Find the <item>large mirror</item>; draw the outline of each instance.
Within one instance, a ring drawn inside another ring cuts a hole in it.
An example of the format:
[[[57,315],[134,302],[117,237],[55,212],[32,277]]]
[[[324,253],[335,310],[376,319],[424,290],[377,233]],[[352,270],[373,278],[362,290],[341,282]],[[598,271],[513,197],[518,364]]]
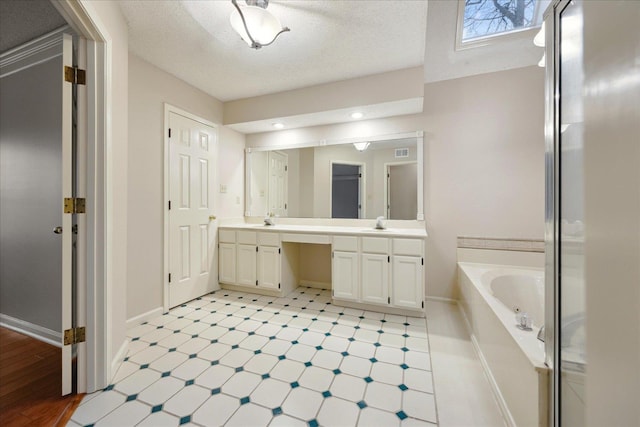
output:
[[[246,158],[247,171],[246,184],[246,216],[274,215],[280,217],[305,218],[335,218],[374,219],[381,215],[387,219],[408,220],[423,220],[422,192],[423,172],[422,149],[422,132],[373,138],[314,143],[305,145],[247,149]]]

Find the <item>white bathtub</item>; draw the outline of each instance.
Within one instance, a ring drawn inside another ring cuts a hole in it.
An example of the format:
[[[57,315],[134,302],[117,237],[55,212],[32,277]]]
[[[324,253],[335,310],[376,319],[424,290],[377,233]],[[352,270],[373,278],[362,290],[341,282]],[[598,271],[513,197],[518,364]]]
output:
[[[458,279],[461,295],[460,305],[468,323],[472,341],[478,352],[502,410],[507,424],[514,426],[547,426],[548,369],[544,363],[544,343],[537,339],[537,334],[544,321],[544,281],[542,269],[458,262]],[[516,327],[516,312],[525,313],[533,319],[533,331],[524,331]]]

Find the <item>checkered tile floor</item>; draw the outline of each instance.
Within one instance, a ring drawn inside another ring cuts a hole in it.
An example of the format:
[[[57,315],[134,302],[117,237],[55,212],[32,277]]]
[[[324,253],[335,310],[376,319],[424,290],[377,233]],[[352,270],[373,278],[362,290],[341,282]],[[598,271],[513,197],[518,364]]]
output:
[[[87,396],[72,417],[69,426],[176,426],[180,425],[227,426],[434,426],[437,422],[425,319],[385,314],[342,307],[331,304],[330,291],[301,287],[286,297],[280,298],[223,290],[196,299],[129,331],[129,351],[112,384],[103,390]]]

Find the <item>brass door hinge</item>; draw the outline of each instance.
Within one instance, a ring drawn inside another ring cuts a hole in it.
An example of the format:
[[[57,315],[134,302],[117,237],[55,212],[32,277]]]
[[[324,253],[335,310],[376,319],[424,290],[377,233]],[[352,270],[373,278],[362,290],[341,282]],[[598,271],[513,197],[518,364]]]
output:
[[[64,331],[64,346],[83,342],[87,341],[86,340],[86,327],[80,327],[68,329]]]
[[[74,66],[75,67],[64,66],[64,75],[65,81],[75,84],[82,85],[86,85],[86,71],[78,68]]]
[[[86,212],[86,202],[85,198],[64,198],[64,213],[77,214]]]

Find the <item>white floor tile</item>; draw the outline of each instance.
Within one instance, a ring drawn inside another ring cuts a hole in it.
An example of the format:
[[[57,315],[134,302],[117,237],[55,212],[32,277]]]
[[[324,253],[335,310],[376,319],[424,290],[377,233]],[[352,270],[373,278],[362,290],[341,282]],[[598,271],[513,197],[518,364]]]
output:
[[[358,325],[359,324],[361,320],[359,317],[351,315],[346,314],[344,315],[339,317],[338,321],[337,322],[341,325],[354,327]],[[348,308],[344,310],[350,310]]]
[[[371,407],[366,407],[361,411],[357,426],[363,427],[398,427],[400,424],[400,420],[395,414]]]
[[[402,410],[410,417],[416,418],[434,423],[437,422],[435,400],[433,395],[412,390],[407,390],[403,392],[403,401]]]
[[[219,321],[217,325],[222,327],[229,328],[235,327],[244,321],[243,320],[243,319],[239,317],[233,316],[229,316],[224,319],[220,321]]]
[[[320,345],[326,337],[323,333],[308,331],[303,334],[298,340],[300,343],[308,345],[314,347]]]
[[[165,403],[168,400],[185,386],[185,381],[169,376],[160,379],[142,391],[138,395],[138,400],[139,400],[153,406]]]
[[[253,351],[261,349],[263,346],[269,342],[269,338],[259,335],[252,335],[247,337],[238,344],[242,348]]]
[[[189,335],[196,335],[200,333],[209,327],[211,326],[207,324],[199,321],[195,322],[188,326],[182,329],[181,332],[182,333]]]
[[[254,352],[241,348],[233,349],[220,359],[220,363],[234,368],[240,367],[244,365],[250,358],[254,356]]]
[[[407,322],[407,318],[408,317],[404,316],[389,314],[385,314],[385,315],[384,319],[388,322],[390,322],[402,324]]]
[[[272,416],[272,412],[269,410],[249,402],[248,404],[242,405],[228,421],[225,425],[227,427],[254,427],[267,426],[271,420]]]
[[[251,401],[263,406],[273,409],[281,406],[283,402],[292,389],[289,383],[271,378],[267,379],[262,381],[255,390],[251,393]]]
[[[312,323],[311,319],[306,318],[298,316],[297,318],[294,318],[288,323],[289,327],[294,328],[301,329],[308,328],[308,326]]]
[[[311,323],[308,327],[308,329],[315,332],[324,333],[328,332],[332,329],[333,325],[332,323],[318,320],[316,321]]]
[[[209,362],[205,360],[197,358],[191,358],[176,368],[171,372],[171,376],[181,379],[186,380],[192,380],[199,376],[203,372],[211,366]]]
[[[300,362],[289,360],[280,360],[277,364],[272,370],[270,374],[271,377],[282,380],[288,383],[296,381],[300,376],[305,369],[305,365]]]
[[[261,381],[261,376],[254,373],[244,371],[234,374],[222,387],[222,392],[238,398],[242,398],[250,395]]]
[[[374,381],[381,382],[392,385],[400,385],[403,381],[403,369],[399,366],[386,363],[382,362],[378,362],[373,364],[370,375]]]
[[[128,425],[135,425],[141,421],[150,414],[151,408],[145,404],[134,400],[134,401],[127,402],[116,409],[103,418],[94,425],[97,427],[112,427]]]
[[[401,335],[390,333],[386,333],[380,334],[378,341],[385,346],[390,346],[400,348],[405,346],[405,338]]]
[[[123,362],[118,369],[112,381],[115,383],[119,382],[140,369],[140,365],[130,362]]]
[[[212,340],[213,339],[218,339],[222,336],[228,332],[228,329],[217,326],[212,326],[207,329],[199,334],[200,337],[206,339]]]
[[[368,359],[374,356],[378,347],[375,347],[373,344],[359,341],[355,341],[350,343],[348,350],[349,354],[352,355],[363,358]]]
[[[214,343],[205,348],[198,353],[198,357],[208,361],[212,361],[219,360],[231,351],[231,345],[220,343]]]
[[[334,326],[331,330],[332,337],[333,336],[345,338],[349,338],[353,337],[356,331],[356,329],[352,326],[347,326],[338,324]]]
[[[277,356],[285,354],[291,347],[293,345],[289,341],[285,341],[280,339],[274,339],[265,344],[261,349],[263,353],[275,355]]]
[[[264,324],[254,332],[259,335],[266,336],[266,337],[275,336],[282,328],[278,325],[267,323],[269,324]]]
[[[138,340],[136,341],[130,341],[129,344],[127,354],[130,357],[138,353],[143,350],[149,348],[149,343],[145,341],[142,341]]]
[[[430,427],[437,426],[437,424],[413,418],[405,418],[401,423],[401,427]]]
[[[428,346],[428,342],[426,338],[418,338],[410,337],[406,339],[406,346],[411,349],[417,351],[428,352],[429,348]]]
[[[431,362],[429,353],[413,351],[405,352],[405,356],[404,363],[408,365],[409,367],[419,369],[431,371]]]
[[[396,386],[375,382],[368,383],[364,399],[365,403],[369,406],[395,413],[402,409],[402,391]]]
[[[412,368],[407,368],[409,369],[404,370],[404,383],[409,389],[423,392],[432,393],[434,392],[431,372],[425,370],[421,370]]]
[[[206,388],[210,389],[214,389],[222,387],[225,382],[235,374],[235,369],[230,367],[218,364],[219,365],[212,366],[206,370],[195,379],[195,383]]]
[[[145,364],[149,364],[167,353],[167,348],[156,345],[154,346],[148,347],[132,356],[129,357],[129,361],[136,363],[139,365]]]
[[[254,356],[244,365],[244,369],[247,371],[256,373],[262,375],[270,372],[273,368],[279,361],[279,358],[276,356],[262,353],[264,354],[258,354]]]
[[[249,336],[246,332],[236,330],[232,330],[227,333],[219,338],[219,342],[226,344],[233,345],[237,345]]]
[[[377,348],[375,355],[375,357],[378,361],[398,365],[404,364],[405,352],[399,348],[383,346]]]
[[[176,351],[172,351],[174,352],[169,352],[163,356],[151,363],[148,367],[161,373],[170,371],[174,369],[189,359],[187,355]]]
[[[154,330],[156,330],[156,326],[149,324],[141,324],[128,330],[127,331],[127,336],[131,338],[138,337],[140,337]]]
[[[336,376],[330,388],[330,391],[332,395],[351,401],[355,403],[359,402],[363,399],[367,383],[362,378],[358,378],[347,374],[341,374]]]
[[[191,336],[186,334],[180,333],[171,333],[171,334],[159,341],[158,340],[158,345],[167,348],[176,348],[181,345],[185,343],[191,339]]]
[[[163,406],[163,410],[175,415],[181,417],[193,414],[196,409],[209,398],[211,391],[196,385],[192,385],[184,388],[167,401]]]
[[[346,338],[334,336],[329,336],[325,338],[322,344],[322,347],[328,350],[334,351],[340,353],[346,351],[351,343]]]
[[[357,341],[372,343],[376,343],[380,334],[374,331],[364,329],[360,329],[355,332],[354,337]]]
[[[355,426],[359,415],[360,409],[356,404],[336,397],[330,397],[324,400],[318,414],[317,419],[321,426],[333,426],[337,427],[342,426]]]
[[[172,322],[165,325],[163,329],[167,329],[175,331],[180,331],[186,327],[192,324],[193,322],[192,320],[184,318],[178,318],[178,319]]]
[[[334,376],[333,372],[325,369],[313,366],[311,366],[306,368],[298,380],[299,384],[304,387],[320,392],[328,390],[333,380]]]
[[[155,382],[160,379],[161,374],[151,369],[141,369],[114,385],[115,390],[120,392],[128,396],[139,393],[146,388]]]
[[[287,359],[303,362],[311,361],[316,352],[316,348],[308,345],[297,343],[299,344],[294,345],[293,344],[286,354]]]
[[[114,410],[125,402],[125,396],[114,391],[109,391],[101,393],[87,402],[82,404],[77,408],[72,417],[72,420],[82,425],[92,424]]]
[[[244,320],[236,326],[236,329],[240,331],[247,332],[252,332],[256,330],[261,326],[262,326],[262,322],[261,321],[253,320]]]
[[[339,368],[342,358],[341,354],[332,351],[321,349],[315,355],[312,359],[313,366],[318,366],[327,369],[331,370]]]
[[[279,339],[287,341],[293,341],[298,339],[302,333],[303,333],[301,329],[290,327],[286,327],[288,328],[282,328],[282,330],[275,335]]]
[[[343,358],[339,368],[343,373],[349,374],[357,377],[364,378],[369,376],[371,370],[372,364],[368,359],[365,359],[355,356],[350,355]]]
[[[189,355],[196,354],[200,351],[205,348],[210,344],[210,340],[205,339],[197,337],[199,338],[192,338],[178,347],[177,350],[181,352]]]
[[[322,402],[324,399],[320,393],[300,387],[298,387],[292,390],[284,402],[282,408],[285,414],[288,414],[306,421],[314,419]]]
[[[287,415],[280,415],[273,418],[272,422],[268,425],[271,427],[308,427],[307,423],[294,418]]]
[[[180,421],[178,417],[169,414],[165,412],[155,412],[148,416],[136,426],[143,427],[173,427],[178,426]]]
[[[196,410],[192,417],[192,422],[206,426],[223,426],[234,413],[240,405],[239,400],[236,398],[220,394],[212,396]]]

